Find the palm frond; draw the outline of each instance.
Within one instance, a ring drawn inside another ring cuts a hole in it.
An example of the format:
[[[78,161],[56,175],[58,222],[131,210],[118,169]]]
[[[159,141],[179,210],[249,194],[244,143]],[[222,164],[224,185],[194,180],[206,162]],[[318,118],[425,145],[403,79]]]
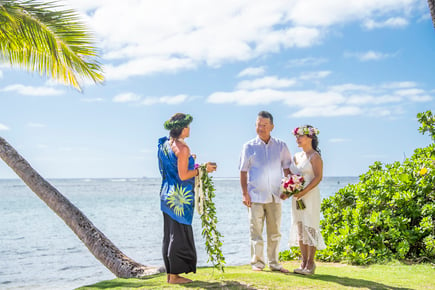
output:
[[[13,66],[18,66],[31,71],[35,71],[81,90],[80,83],[85,79],[89,79],[96,83],[101,83],[104,79],[101,66],[98,60],[97,50],[94,45],[94,41],[86,27],[80,20],[78,15],[72,10],[64,10],[54,2],[43,3],[29,0],[21,1],[1,0],[0,5],[0,59],[7,61]]]

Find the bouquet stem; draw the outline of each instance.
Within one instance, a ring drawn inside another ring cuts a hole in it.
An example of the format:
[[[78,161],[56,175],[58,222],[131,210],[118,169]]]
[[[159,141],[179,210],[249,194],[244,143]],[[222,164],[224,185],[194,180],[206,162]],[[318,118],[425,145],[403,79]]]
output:
[[[297,199],[296,202],[296,209],[298,210],[302,210],[306,208],[306,207],[302,199]]]

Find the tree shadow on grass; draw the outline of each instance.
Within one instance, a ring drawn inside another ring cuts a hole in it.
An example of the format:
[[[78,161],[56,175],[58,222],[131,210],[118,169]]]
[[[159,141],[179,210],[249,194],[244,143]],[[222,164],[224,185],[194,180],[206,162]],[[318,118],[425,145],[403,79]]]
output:
[[[243,284],[237,281],[230,281],[226,280],[222,282],[210,282],[204,281],[196,280],[191,283],[185,284],[183,284],[183,287],[188,288],[196,288],[200,287],[204,289],[238,289],[255,290],[258,288],[250,287],[249,285]]]
[[[379,289],[403,290],[412,290],[412,288],[396,287],[380,283],[362,279],[357,279],[353,278],[336,276],[330,275],[317,274],[313,276],[304,276],[304,277],[315,280],[319,280],[336,283],[345,286],[358,288]]]
[[[124,289],[133,289],[137,288],[154,289],[170,289],[172,284],[163,283],[164,285],[162,288],[162,280],[154,280],[152,279],[164,275],[160,274],[156,274],[136,279],[119,279],[99,282],[90,286],[84,286],[79,289],[111,289],[115,288]],[[241,283],[237,281],[230,281],[226,280],[221,282],[210,282],[198,280],[194,280],[192,283],[182,284],[178,285],[187,288],[192,288],[215,289],[237,289],[255,290],[257,289]]]

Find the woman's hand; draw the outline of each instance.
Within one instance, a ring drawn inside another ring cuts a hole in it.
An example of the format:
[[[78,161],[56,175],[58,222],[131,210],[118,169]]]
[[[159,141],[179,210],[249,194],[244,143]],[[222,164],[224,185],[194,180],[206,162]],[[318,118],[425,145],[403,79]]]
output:
[[[217,164],[214,162],[207,162],[206,167],[206,171],[209,172],[209,173],[217,170]]]
[[[293,195],[293,198],[297,199],[301,198],[304,194],[303,195],[303,191],[302,191],[298,193]]]
[[[288,199],[289,197],[287,194],[283,193],[280,195],[280,197],[283,201],[284,200]]]

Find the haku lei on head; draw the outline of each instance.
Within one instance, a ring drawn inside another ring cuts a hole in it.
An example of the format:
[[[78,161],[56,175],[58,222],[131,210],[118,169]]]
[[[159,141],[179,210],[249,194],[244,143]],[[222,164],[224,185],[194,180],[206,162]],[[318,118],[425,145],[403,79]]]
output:
[[[186,127],[192,122],[193,118],[191,115],[187,114],[186,114],[184,118],[179,120],[169,120],[165,121],[164,126],[165,129],[168,130],[177,129],[181,129]]]
[[[217,221],[215,203],[214,205],[213,199],[215,196],[215,190],[212,178],[208,174],[206,170],[206,164],[198,165],[199,174],[195,179],[195,206],[197,211],[200,215],[203,229],[202,234],[205,239],[205,246],[209,257],[208,261],[212,262],[214,267],[220,271],[224,272],[225,259],[221,249],[223,243],[219,240],[222,236],[216,228]]]
[[[317,135],[320,133],[318,129],[310,126],[300,126],[302,127],[297,127],[292,131],[293,135],[297,136],[297,135],[301,136],[306,135],[313,137],[311,136]]]

